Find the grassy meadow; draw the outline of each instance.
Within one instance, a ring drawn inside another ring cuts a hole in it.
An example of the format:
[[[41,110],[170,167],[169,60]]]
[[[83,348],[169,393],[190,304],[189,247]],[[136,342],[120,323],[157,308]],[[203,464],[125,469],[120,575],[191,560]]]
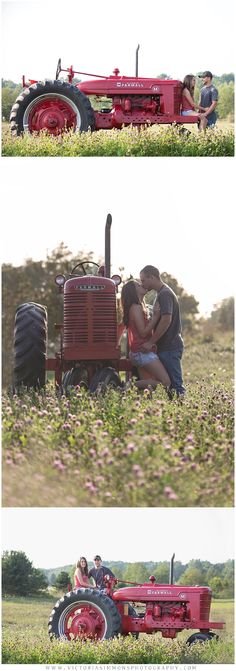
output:
[[[234,156],[234,124],[226,121],[218,121],[215,129],[209,129],[204,133],[199,133],[195,124],[188,124],[184,127],[191,133],[182,134],[183,127],[166,125],[143,126],[139,128],[130,126],[120,130],[116,129],[77,133],[70,132],[58,137],[53,137],[43,132],[39,135],[27,135],[12,139],[9,126],[6,122],[2,124],[2,156]]]
[[[191,506],[233,506],[233,416],[234,412],[233,393],[233,335],[222,334],[211,339],[201,337],[187,340],[183,362],[186,396],[182,404],[177,400],[170,402],[160,386],[155,392],[145,391],[140,394],[134,386],[127,390],[108,390],[105,395],[95,396],[78,387],[68,396],[57,397],[51,381],[43,393],[25,392],[20,397],[4,391],[2,404],[3,418],[2,444],[3,460],[3,505],[11,507],[20,506],[148,506],[152,507]]]
[[[191,632],[183,631],[173,641],[162,638],[160,634],[150,635],[142,634],[137,641],[131,636],[100,642],[64,642],[56,640],[50,643],[47,631],[47,622],[56,599],[49,598],[39,599],[22,598],[3,598],[3,607],[2,664],[61,664],[80,663],[107,664],[140,663],[167,664],[180,663],[184,664],[199,663],[232,664],[234,660],[233,653],[233,601],[212,602],[211,617],[213,621],[219,619],[225,621],[225,629],[219,632],[219,641],[212,640],[204,644],[197,644],[188,648],[185,643]]]

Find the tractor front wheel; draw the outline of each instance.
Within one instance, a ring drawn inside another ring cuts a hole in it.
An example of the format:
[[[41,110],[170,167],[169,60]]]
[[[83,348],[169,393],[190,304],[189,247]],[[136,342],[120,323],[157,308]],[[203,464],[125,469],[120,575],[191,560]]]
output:
[[[47,312],[44,306],[31,302],[20,305],[17,309],[15,317],[14,342],[14,360],[13,383],[16,390],[23,386],[28,388],[32,387],[38,389],[45,386],[46,378],[46,355],[47,333]]]
[[[47,80],[33,84],[26,88],[24,88],[17,98],[11,110],[10,117],[10,123],[12,135],[20,135],[23,133],[31,133],[42,131],[46,131],[51,135],[57,136],[65,131],[88,131],[88,129],[94,130],[95,125],[94,114],[91,104],[86,95],[75,86],[66,82],[59,80],[51,81]]]
[[[51,641],[54,637],[70,640],[83,640],[87,639],[98,640],[108,639],[117,636],[121,630],[121,617],[115,604],[112,599],[98,591],[88,588],[81,588],[65,595],[56,603],[51,613],[48,625],[48,631]]]
[[[63,378],[62,384],[63,392],[66,395],[74,388],[79,385],[85,387],[83,388],[88,389],[86,370],[85,368],[79,367],[75,367],[70,370],[66,372]]]
[[[204,643],[210,640],[216,635],[212,632],[203,633],[205,632],[199,632],[193,634],[188,638],[186,642],[188,646],[198,643]]]
[[[104,393],[108,388],[120,388],[122,385],[119,375],[115,369],[111,367],[106,367],[97,372],[92,379],[89,389],[91,393],[98,392]]]

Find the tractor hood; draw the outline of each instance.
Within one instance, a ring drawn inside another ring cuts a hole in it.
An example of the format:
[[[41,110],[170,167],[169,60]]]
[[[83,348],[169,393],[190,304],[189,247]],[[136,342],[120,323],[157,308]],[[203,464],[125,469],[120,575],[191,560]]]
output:
[[[139,95],[163,95],[168,92],[168,90],[172,91],[175,87],[182,89],[181,81],[175,80],[160,80],[156,79],[129,77],[112,76],[100,79],[84,81],[77,84],[77,88],[85,94],[88,95],[96,95],[108,97],[132,94]]]
[[[192,586],[168,585],[157,585],[159,584],[152,585],[150,583],[134,587],[127,587],[114,591],[112,597],[116,601],[165,601],[180,600],[187,601],[193,594],[196,595],[200,593],[202,595],[211,595],[211,588],[198,586],[194,587]]]

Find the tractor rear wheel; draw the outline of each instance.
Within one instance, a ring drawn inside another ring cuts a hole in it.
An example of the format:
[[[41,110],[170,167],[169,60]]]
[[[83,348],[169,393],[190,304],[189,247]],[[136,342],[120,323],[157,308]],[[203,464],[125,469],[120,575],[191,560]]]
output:
[[[17,309],[15,317],[14,342],[14,359],[13,382],[15,389],[19,390],[20,387],[25,386],[28,388],[32,387],[38,389],[45,386],[46,378],[46,356],[47,334],[47,312],[44,306],[31,302],[20,305]]]
[[[48,631],[50,639],[57,638],[63,638],[69,640],[81,639],[83,640],[87,638],[92,639],[100,640],[112,638],[119,635],[121,628],[121,617],[115,604],[111,598],[99,592],[89,588],[82,588],[64,595],[55,605],[50,616],[48,626]]]
[[[96,373],[92,379],[89,389],[92,393],[96,392],[100,392],[102,393],[106,391],[108,387],[111,388],[120,388],[122,385],[119,375],[115,369],[111,367],[106,367]]]
[[[199,643],[204,643],[207,641],[212,639],[215,633],[211,632],[206,633],[200,632],[192,634],[188,639],[187,638],[186,644],[189,645],[195,644],[201,642]]]
[[[75,86],[66,82],[59,80],[52,81],[46,80],[31,85],[23,89],[17,98],[11,110],[10,117],[10,123],[12,135],[16,136],[25,133],[29,133],[38,132],[43,130],[54,136],[70,130],[77,131],[88,131],[88,129],[94,130],[95,124],[94,113],[88,97]]]

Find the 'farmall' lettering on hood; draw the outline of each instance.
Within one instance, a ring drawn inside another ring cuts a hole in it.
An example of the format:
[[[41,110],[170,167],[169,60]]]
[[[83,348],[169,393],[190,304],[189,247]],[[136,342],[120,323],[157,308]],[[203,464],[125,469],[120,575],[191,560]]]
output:
[[[137,82],[126,82],[128,83],[122,82],[117,82],[116,85],[118,87],[127,88],[127,87],[131,88],[135,87],[138,88],[142,88],[145,86],[141,83]]]
[[[172,595],[173,593],[169,590],[161,590],[151,589],[147,589],[147,594],[158,595]]]

